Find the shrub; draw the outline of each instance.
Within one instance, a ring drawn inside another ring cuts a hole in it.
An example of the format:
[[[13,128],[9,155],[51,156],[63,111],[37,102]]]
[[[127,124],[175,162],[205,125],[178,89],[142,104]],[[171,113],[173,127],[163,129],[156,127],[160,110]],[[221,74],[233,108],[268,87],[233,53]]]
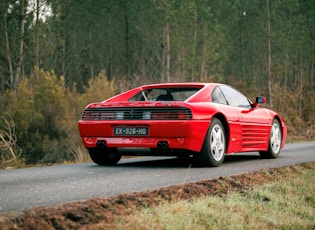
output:
[[[85,106],[90,102],[103,100],[113,95],[115,91],[113,83],[108,81],[103,70],[97,77],[91,79],[88,87],[86,87],[85,92],[80,94],[76,91],[75,86],[71,88],[65,86],[65,81],[63,77],[59,77],[52,71],[47,71],[35,69],[33,73],[30,77],[24,77],[21,81],[16,91],[7,91],[7,97],[1,99],[1,103],[12,116],[12,120],[15,122],[17,143],[23,151],[23,155],[27,164],[46,163],[53,163],[86,159],[77,127],[77,122]],[[74,152],[80,150],[79,156]]]

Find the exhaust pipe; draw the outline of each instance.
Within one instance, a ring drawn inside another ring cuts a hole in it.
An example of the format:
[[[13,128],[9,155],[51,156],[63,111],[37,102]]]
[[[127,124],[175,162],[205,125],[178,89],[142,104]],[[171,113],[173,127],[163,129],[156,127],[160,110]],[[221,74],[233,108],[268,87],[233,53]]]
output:
[[[169,148],[168,143],[167,141],[159,141],[157,145],[158,150],[167,150]]]
[[[98,140],[96,144],[96,147],[99,148],[106,148],[106,141],[104,140]]]

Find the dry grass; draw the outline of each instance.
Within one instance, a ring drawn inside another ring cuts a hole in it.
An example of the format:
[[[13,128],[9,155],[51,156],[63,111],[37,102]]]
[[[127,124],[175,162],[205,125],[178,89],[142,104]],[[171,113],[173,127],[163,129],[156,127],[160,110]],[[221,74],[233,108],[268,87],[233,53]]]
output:
[[[315,229],[315,173],[314,168],[310,171],[296,166],[293,171],[284,169],[284,173],[288,172],[292,173],[292,177],[257,186],[242,190],[232,191],[223,196],[204,196],[196,199],[179,201],[171,204],[168,202],[158,206],[147,208],[126,217],[116,219],[117,224],[112,229],[186,229]],[[98,229],[105,229],[105,225],[98,225]]]
[[[259,186],[245,192],[230,192],[226,197],[214,196],[209,196],[196,199],[192,201],[182,201],[171,204],[167,204],[143,210],[124,219],[120,219],[116,229],[218,229],[314,229],[315,225],[314,198],[315,197],[314,186],[312,182],[315,178],[315,172],[304,174],[301,178],[272,183],[263,186]]]

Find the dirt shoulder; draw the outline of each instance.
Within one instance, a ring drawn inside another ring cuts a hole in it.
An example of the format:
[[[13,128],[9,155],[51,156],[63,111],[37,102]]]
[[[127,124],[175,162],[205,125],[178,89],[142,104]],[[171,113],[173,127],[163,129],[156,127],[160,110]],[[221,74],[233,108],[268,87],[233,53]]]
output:
[[[207,195],[216,196],[225,196],[231,191],[243,191],[249,189],[254,186],[281,180],[289,179],[294,176],[298,176],[305,171],[311,170],[315,170],[315,163],[306,163],[300,165],[270,169],[238,175],[226,177],[221,177],[217,179],[199,181],[194,183],[188,183],[170,187],[148,191],[115,196],[107,198],[98,198],[79,202],[67,203],[58,206],[34,208],[17,214],[10,213],[0,214],[0,229],[89,229],[89,225],[94,225],[98,223],[113,224],[116,218],[119,216],[129,215],[142,208],[157,205],[163,202],[173,202],[181,200],[189,200],[198,197]]]

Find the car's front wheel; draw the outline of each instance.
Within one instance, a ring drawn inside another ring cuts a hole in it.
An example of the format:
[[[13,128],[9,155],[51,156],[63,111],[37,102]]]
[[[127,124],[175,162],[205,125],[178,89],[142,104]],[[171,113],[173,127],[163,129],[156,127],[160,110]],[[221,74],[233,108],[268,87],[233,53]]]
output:
[[[220,166],[223,162],[226,152],[226,136],[224,127],[219,119],[215,118],[213,118],[211,122],[210,126],[208,130],[202,147],[201,152],[196,154],[196,158],[199,165],[204,166],[216,167]]]
[[[115,165],[121,158],[121,154],[116,150],[118,149],[105,149],[107,150],[100,148],[92,148],[88,149],[90,157],[94,163],[95,163],[99,165]]]
[[[272,158],[276,158],[279,156],[281,148],[282,134],[282,132],[280,124],[278,121],[279,120],[274,119],[271,129],[269,139],[268,150],[266,151],[261,151],[259,152],[261,157],[264,158],[270,159]]]

